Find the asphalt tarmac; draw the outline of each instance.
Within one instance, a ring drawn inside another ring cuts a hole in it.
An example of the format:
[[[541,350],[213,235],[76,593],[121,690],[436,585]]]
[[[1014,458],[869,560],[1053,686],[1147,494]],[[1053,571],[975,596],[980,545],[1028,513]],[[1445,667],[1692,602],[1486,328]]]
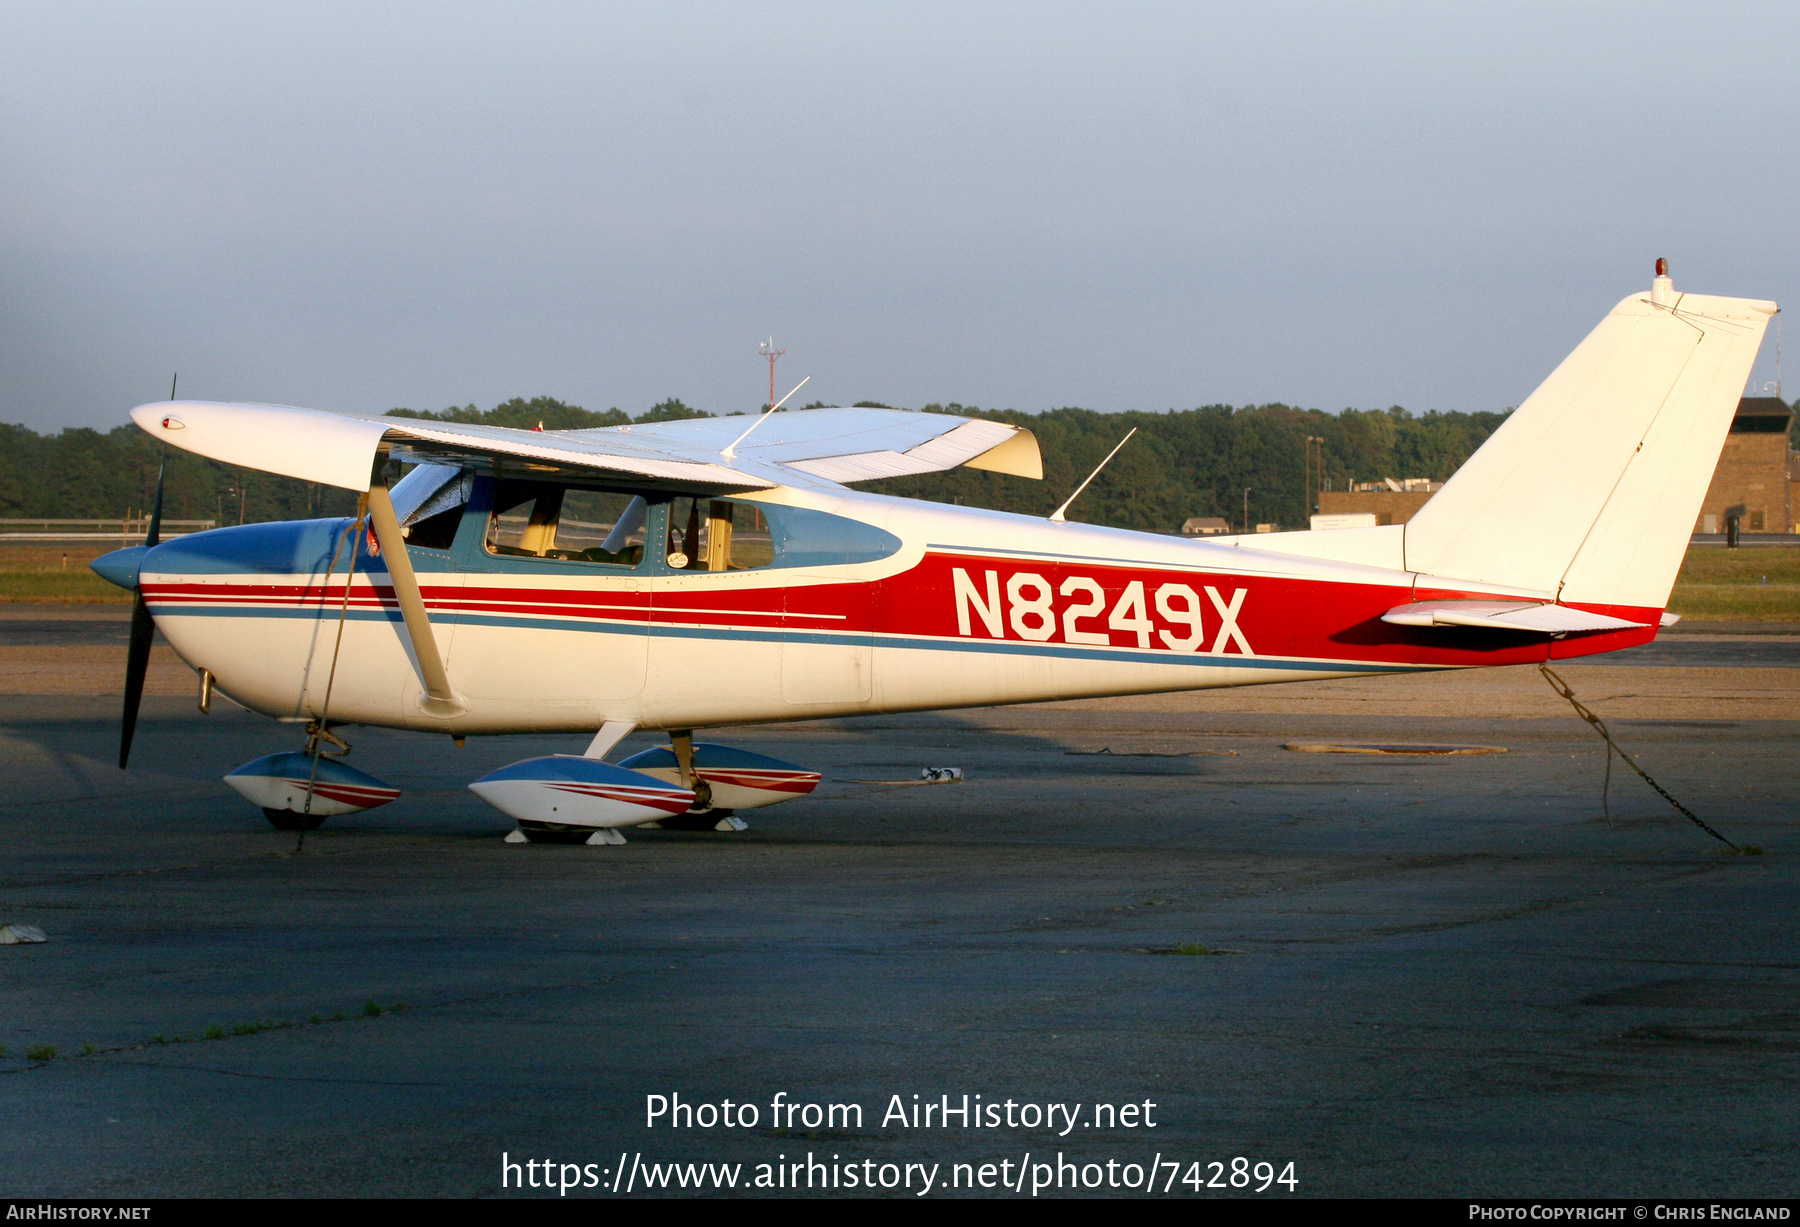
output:
[[[219,705],[210,719],[177,697],[147,699],[132,771],[114,768],[116,697],[0,696],[0,920],[43,927],[46,943],[0,947],[0,1193],[9,1196],[510,1195],[502,1159],[591,1165],[600,1196],[623,1169],[639,1194],[665,1160],[741,1164],[739,1183],[810,1154],[841,1182],[844,1164],[937,1164],[935,1197],[962,1164],[1046,1178],[1056,1155],[1114,1181],[1159,1159],[1170,1190],[1228,1195],[1234,1158],[1294,1176],[1268,1195],[1791,1196],[1800,1027],[1795,721],[1719,720],[1699,701],[1678,719],[1614,720],[1614,731],[1671,792],[1757,856],[1732,855],[1615,764],[1611,818],[1601,814],[1599,742],[1574,718],[1399,717],[1105,710],[1074,705],[763,727],[716,736],[826,772],[815,796],[757,814],[742,834],[631,831],[625,847],[519,846],[463,783],[506,761],[581,747],[567,737],[446,740],[360,729],[351,761],[407,790],[400,803],[331,822],[297,846],[217,781],[233,765],[297,743],[293,730]],[[965,1094],[990,1104],[1082,1104],[1075,1127],[915,1128],[887,1111]],[[1292,753],[1283,744],[1334,739],[1503,745],[1507,754],[1424,758]],[[754,1127],[645,1127],[649,1095],[760,1106]],[[775,1100],[861,1105],[862,1121],[771,1123]],[[1095,1127],[1091,1105],[1148,1103],[1134,1127]],[[962,784],[887,784],[942,765],[964,768]]]

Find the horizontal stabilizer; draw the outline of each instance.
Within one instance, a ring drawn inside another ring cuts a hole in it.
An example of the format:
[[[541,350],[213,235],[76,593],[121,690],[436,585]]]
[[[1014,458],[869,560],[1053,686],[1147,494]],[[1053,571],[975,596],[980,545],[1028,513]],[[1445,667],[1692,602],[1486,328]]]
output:
[[[1382,615],[1382,621],[1398,625],[1421,627],[1447,626],[1484,628],[1550,634],[1562,634],[1646,628],[1646,624],[1632,622],[1562,605],[1532,602],[1504,602],[1469,600],[1438,600],[1401,605]]]

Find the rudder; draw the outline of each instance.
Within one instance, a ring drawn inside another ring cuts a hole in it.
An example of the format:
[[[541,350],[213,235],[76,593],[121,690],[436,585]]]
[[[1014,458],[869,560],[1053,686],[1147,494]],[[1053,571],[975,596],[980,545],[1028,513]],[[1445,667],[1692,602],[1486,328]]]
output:
[[[1661,609],[1665,604],[1769,318],[1778,309],[1773,302],[1676,293],[1667,276],[1657,276],[1652,291],[1623,300],[1404,527],[1404,568],[1430,576],[1542,592],[1562,602]]]

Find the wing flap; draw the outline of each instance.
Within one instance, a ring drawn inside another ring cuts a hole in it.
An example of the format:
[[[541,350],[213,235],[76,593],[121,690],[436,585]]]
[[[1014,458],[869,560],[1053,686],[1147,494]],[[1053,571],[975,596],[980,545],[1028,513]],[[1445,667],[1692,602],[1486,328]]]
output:
[[[890,449],[781,461],[787,467],[840,483],[941,471],[967,465],[1041,479],[1042,471],[1034,437],[1020,428],[983,420],[967,420],[948,431],[902,452]],[[1004,453],[985,465],[980,462],[993,453]],[[1028,441],[1029,456],[1022,455]]]
[[[786,411],[758,424],[746,439],[735,441],[751,420],[746,417],[710,418],[580,432],[592,435],[617,431],[671,450],[714,455],[729,444],[751,471],[792,471],[839,483],[940,471],[966,465],[1040,480],[1043,464],[1036,439],[1029,430],[1000,422],[902,410],[852,407]]]
[[[943,467],[914,459],[905,453],[883,450],[873,452],[785,462],[786,467],[842,484],[860,481],[933,472]]]

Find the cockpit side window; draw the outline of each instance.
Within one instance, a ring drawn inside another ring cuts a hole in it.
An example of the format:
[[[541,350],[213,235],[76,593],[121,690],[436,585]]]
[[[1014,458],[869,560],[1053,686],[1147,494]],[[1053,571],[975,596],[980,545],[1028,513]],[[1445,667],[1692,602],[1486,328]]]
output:
[[[775,558],[769,523],[757,505],[729,500],[686,497],[673,498],[669,506],[665,550],[667,564],[671,570],[716,572],[745,570],[769,566]]]
[[[497,482],[483,542],[488,553],[501,556],[528,557],[636,568],[643,559],[644,498],[622,493],[571,488],[542,482],[508,480]]]
[[[556,481],[475,477],[467,528],[461,538],[462,565],[477,570],[536,570],[538,566],[570,564],[627,570],[646,568],[658,574],[722,574],[775,568],[847,566],[890,558],[903,548],[901,539],[869,523],[822,511],[750,500],[571,486]]]

